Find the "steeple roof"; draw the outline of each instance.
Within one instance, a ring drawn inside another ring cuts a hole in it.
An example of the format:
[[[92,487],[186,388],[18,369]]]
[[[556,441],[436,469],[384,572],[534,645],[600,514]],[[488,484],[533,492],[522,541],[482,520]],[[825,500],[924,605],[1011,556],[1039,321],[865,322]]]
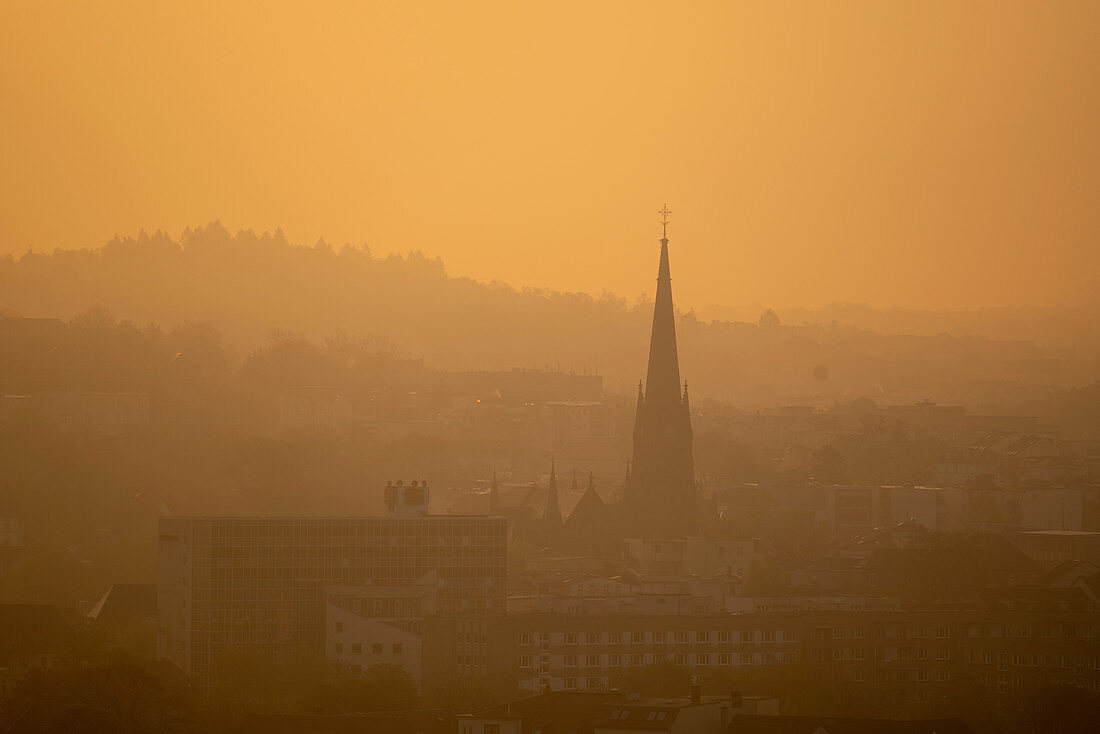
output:
[[[544,518],[547,522],[556,526],[560,526],[563,520],[561,512],[558,494],[555,467],[555,463],[552,458],[547,499]]]
[[[645,402],[647,409],[658,411],[680,408],[682,401],[675,328],[675,319],[669,262],[668,239],[662,236],[660,258],[651,334],[649,358],[646,377]]]
[[[601,523],[605,522],[607,518],[607,512],[606,505],[596,489],[594,475],[590,472],[587,488],[570,515],[568,521],[570,525],[575,527],[596,528],[602,527]]]

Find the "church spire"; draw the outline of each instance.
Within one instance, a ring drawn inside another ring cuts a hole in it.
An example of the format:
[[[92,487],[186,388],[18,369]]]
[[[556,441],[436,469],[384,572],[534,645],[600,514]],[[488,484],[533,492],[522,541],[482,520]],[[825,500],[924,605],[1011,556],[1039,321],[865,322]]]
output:
[[[663,235],[660,241],[661,248],[651,334],[650,349],[645,388],[645,401],[647,406],[666,410],[680,403],[680,379],[675,329],[675,318],[671,283],[667,229],[669,211],[667,205],[659,212],[662,216]]]
[[[694,531],[696,498],[692,452],[692,435],[686,383],[681,383],[679,370],[669,258],[668,217],[670,212],[666,204],[660,211],[662,228],[661,246],[647,370],[644,388],[640,385],[633,440],[633,459],[629,478],[624,487],[625,512],[633,526],[632,531],[643,537],[682,537]]]
[[[563,520],[560,508],[558,494],[554,459],[552,459],[549,482],[547,501],[544,518],[546,522],[556,527],[560,526]]]

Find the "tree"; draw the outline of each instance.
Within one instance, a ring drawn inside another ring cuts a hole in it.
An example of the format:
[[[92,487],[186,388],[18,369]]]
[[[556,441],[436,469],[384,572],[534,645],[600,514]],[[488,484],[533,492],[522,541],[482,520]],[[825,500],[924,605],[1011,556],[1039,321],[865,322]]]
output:
[[[91,734],[125,732],[129,734],[154,734],[184,730],[191,717],[186,699],[181,694],[167,690],[161,681],[144,667],[134,663],[123,662],[101,666],[54,671],[35,671],[19,681],[0,705],[0,726],[9,725],[26,713],[36,710],[44,732],[77,732]]]
[[[760,315],[759,324],[761,327],[770,328],[778,327],[780,324],[780,320],[777,313],[773,309],[769,308]]]

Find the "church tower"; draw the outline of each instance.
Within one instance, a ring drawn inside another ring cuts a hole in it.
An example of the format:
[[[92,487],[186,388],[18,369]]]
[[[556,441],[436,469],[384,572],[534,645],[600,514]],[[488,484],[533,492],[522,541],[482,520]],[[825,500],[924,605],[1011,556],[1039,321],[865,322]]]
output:
[[[681,387],[676,341],[667,234],[668,206],[661,210],[663,230],[647,372],[644,387],[639,383],[635,425],[633,436],[633,458],[629,478],[624,489],[624,509],[630,533],[645,537],[683,537],[696,531],[696,491],[692,450],[692,435],[686,382]]]

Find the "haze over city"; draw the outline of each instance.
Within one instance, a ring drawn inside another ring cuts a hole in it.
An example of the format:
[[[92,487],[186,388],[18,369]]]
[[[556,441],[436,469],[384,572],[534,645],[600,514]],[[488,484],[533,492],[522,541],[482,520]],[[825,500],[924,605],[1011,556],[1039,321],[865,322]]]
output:
[[[331,3],[309,8],[293,3],[85,4],[8,3],[0,33],[4,173],[0,177],[0,254],[100,246],[113,237],[163,230],[172,235],[219,218],[229,229],[283,230],[292,242],[368,245],[378,254],[419,250],[442,258],[453,274],[528,286],[635,297],[652,278],[644,266],[655,236],[652,202],[674,202],[674,232],[686,248],[677,271],[684,307],[753,305],[817,307],[839,301],[924,309],[1045,304],[1088,297],[1100,267],[1097,191],[1100,69],[1092,61],[1100,11],[1092,2],[863,3],[782,5],[740,3],[475,3],[471,4]]]
[[[366,2],[4,4],[0,20],[0,734],[1090,734],[1100,729],[1100,170],[1100,4],[1080,2],[614,3]]]

